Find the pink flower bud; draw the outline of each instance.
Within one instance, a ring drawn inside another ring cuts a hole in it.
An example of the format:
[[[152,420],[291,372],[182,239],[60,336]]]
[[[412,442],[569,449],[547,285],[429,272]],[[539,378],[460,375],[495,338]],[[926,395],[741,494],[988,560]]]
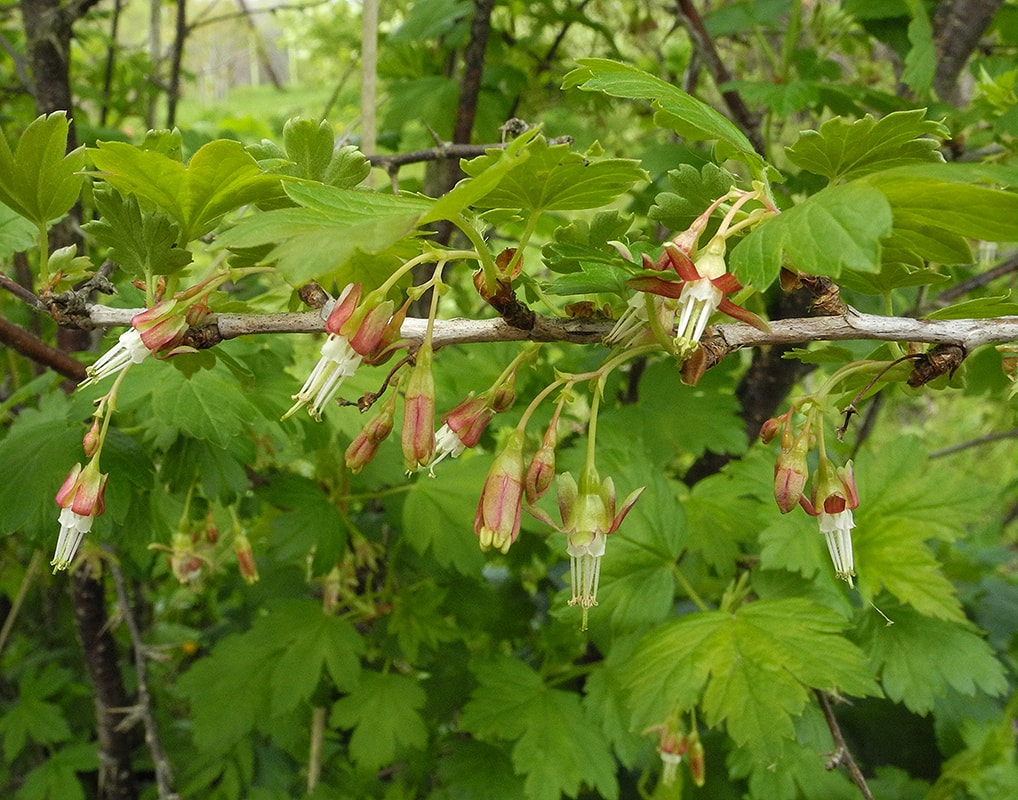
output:
[[[325,322],[325,328],[328,333],[339,335],[342,327],[350,318],[353,314],[361,297],[362,289],[361,284],[348,284],[341,293]]]
[[[405,464],[408,470],[412,472],[431,463],[434,455],[434,436],[435,390],[432,372],[432,352],[430,345],[426,344],[418,351],[416,362],[408,380],[405,397],[405,410],[402,434],[402,444]]]
[[[525,487],[527,502],[533,506],[548,490],[554,477],[556,461],[557,427],[561,406],[557,406],[551,421],[545,433],[541,446],[533,456],[526,475]]]
[[[84,453],[88,458],[92,458],[98,450],[101,443],[99,434],[100,430],[99,420],[94,420],[89,430],[83,438],[82,444]]]
[[[522,431],[514,430],[502,451],[497,455],[488,472],[475,515],[474,530],[479,539],[482,550],[487,550],[492,547],[506,554],[519,533],[521,517],[524,466],[523,451],[524,435]]]
[[[348,469],[355,474],[360,472],[374,457],[380,444],[391,432],[393,428],[393,420],[397,393],[393,390],[386,399],[379,411],[365,426],[348,447],[345,454],[345,462]]]
[[[693,781],[697,787],[703,787],[705,782],[705,751],[698,734],[694,731],[690,736],[688,749],[686,754],[691,774]]]

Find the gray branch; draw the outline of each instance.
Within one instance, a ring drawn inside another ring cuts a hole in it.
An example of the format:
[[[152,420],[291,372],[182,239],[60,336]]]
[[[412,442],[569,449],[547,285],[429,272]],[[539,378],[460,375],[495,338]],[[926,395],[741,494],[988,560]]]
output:
[[[788,319],[771,322],[769,331],[762,331],[742,323],[729,323],[712,326],[707,335],[728,352],[740,348],[816,341],[871,340],[960,345],[969,351],[986,344],[1018,342],[1018,315],[979,319],[929,320],[864,314],[851,310],[844,315]],[[434,346],[505,341],[556,341],[582,344],[599,343],[613,326],[614,322],[595,319],[563,319],[538,316],[532,330],[514,328],[501,319],[463,319],[435,320],[432,342]],[[202,325],[203,339],[218,341],[245,335],[293,333],[302,334],[324,332],[324,322],[319,311],[267,314],[212,314]],[[141,309],[124,309],[91,304],[86,308],[92,324],[97,327],[126,326]],[[425,319],[412,318],[405,321],[402,330],[404,338],[422,341],[427,323]],[[206,335],[210,328],[214,336]]]

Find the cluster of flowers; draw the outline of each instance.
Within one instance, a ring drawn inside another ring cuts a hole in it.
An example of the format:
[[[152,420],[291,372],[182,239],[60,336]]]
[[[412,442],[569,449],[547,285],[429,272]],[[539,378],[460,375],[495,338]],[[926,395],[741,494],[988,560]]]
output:
[[[817,413],[807,413],[806,420],[797,433],[793,429],[792,419],[796,409],[793,405],[785,414],[767,421],[761,429],[761,438],[767,444],[781,431],[781,449],[775,464],[774,494],[776,502],[782,513],[788,513],[797,506],[818,519],[820,533],[824,535],[837,577],[852,585],[855,573],[851,531],[854,527],[853,510],[860,504],[851,461],[838,468],[827,455],[824,444],[822,421],[817,421]],[[810,480],[808,457],[815,444],[818,450],[818,465]],[[809,497],[805,492],[808,480],[811,484]]]
[[[697,787],[703,787],[705,783],[705,752],[694,718],[690,733],[684,733],[674,715],[666,722],[647,729],[644,733],[656,733],[658,737],[658,752],[662,762],[662,770],[661,785],[667,787],[675,784],[679,766],[685,756],[693,781]]]

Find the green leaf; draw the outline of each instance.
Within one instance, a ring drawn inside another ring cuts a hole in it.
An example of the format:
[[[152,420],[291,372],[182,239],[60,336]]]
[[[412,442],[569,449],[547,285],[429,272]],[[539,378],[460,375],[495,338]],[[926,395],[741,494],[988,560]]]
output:
[[[927,286],[948,282],[950,278],[931,269],[917,269],[902,263],[885,262],[878,273],[859,273],[847,270],[843,272],[838,284],[843,288],[869,295],[883,295],[896,289],[917,286]],[[842,362],[853,359],[840,357]],[[939,261],[939,263],[959,263],[951,262]],[[885,255],[890,255],[885,249]]]
[[[438,761],[437,773],[447,793],[448,800],[474,800],[482,797],[486,800],[517,800],[524,796],[523,778],[515,773],[508,754],[497,747],[471,739],[455,739],[444,744],[443,752]]]
[[[534,128],[513,140],[507,147],[490,149],[485,154],[469,162],[461,161],[461,168],[470,176],[461,181],[450,191],[434,202],[434,206],[422,217],[422,224],[441,219],[454,219],[466,208],[475,204],[498,187],[508,174],[526,162],[531,156],[529,145],[539,137],[539,129]],[[468,164],[475,164],[473,172],[466,169]]]
[[[471,524],[488,467],[488,459],[465,458],[466,453],[461,459],[443,462],[441,469],[441,480],[417,479],[408,494],[402,512],[404,536],[417,553],[430,553],[441,566],[454,569],[466,575],[476,575],[484,565],[485,560],[471,528]]]
[[[625,282],[631,277],[631,273],[623,267],[610,264],[584,260],[580,262],[580,271],[556,277],[544,286],[545,294],[556,296],[567,296],[608,293],[626,297],[631,293]],[[579,255],[574,250],[571,255]]]
[[[926,319],[944,319],[991,318],[1003,316],[1013,316],[1018,315],[1018,305],[1009,299],[1010,294],[1002,296],[977,298],[948,306],[928,314]]]
[[[785,261],[806,274],[838,277],[844,268],[868,273],[878,271],[881,261],[881,239],[891,233],[893,222],[891,205],[880,191],[859,181],[823,189],[803,202],[760,225],[734,248],[729,259],[729,267],[744,284],[751,284],[760,291],[776,279]]]
[[[30,221],[38,228],[65,215],[77,200],[83,180],[82,171],[85,155],[83,147],[67,153],[69,124],[65,112],[58,111],[37,118],[24,129],[13,154],[5,137],[0,134],[0,202]]]
[[[926,96],[931,90],[936,69],[937,56],[933,28],[925,7],[921,0],[906,0],[912,18],[908,26],[908,37],[911,47],[905,58],[905,68],[900,79],[919,96]]]
[[[195,744],[201,749],[225,749],[273,719],[305,702],[317,686],[325,668],[341,691],[355,686],[360,667],[359,655],[363,649],[362,639],[347,621],[323,613],[319,604],[308,601],[288,601],[270,608],[244,633],[230,635],[215,645],[211,654],[197,661],[179,680],[177,688],[191,703]]]
[[[881,602],[877,605],[894,623],[889,625],[877,614],[866,613],[858,629],[858,642],[867,654],[874,671],[879,674],[884,691],[891,700],[903,703],[916,714],[927,714],[949,689],[971,697],[978,691],[997,696],[1007,690],[1007,684],[1001,664],[996,660],[990,647],[966,625],[929,617],[907,606]]]
[[[647,179],[647,175],[639,166],[639,161],[628,159],[593,159],[571,151],[568,144],[549,145],[543,137],[537,137],[525,149],[528,156],[525,162],[505,174],[491,190],[474,200],[473,205],[482,208],[508,208],[528,210],[534,212],[590,209],[605,206],[630,189],[634,183]],[[500,163],[503,156],[499,151],[491,151],[484,155],[463,163],[462,168],[470,177],[479,177]]]
[[[70,680],[66,672],[52,665],[46,665],[40,674],[27,673],[20,679],[17,700],[0,718],[0,733],[4,741],[3,748],[5,758],[9,764],[19,755],[29,741],[42,745],[50,745],[70,740],[72,735],[62,708],[57,704],[46,700]]]
[[[145,151],[124,142],[101,142],[89,154],[101,177],[123,194],[144,198],[169,215],[180,228],[179,244],[184,244],[213,230],[226,214],[245,205],[278,199],[283,196],[279,175],[265,174],[238,141],[216,140],[201,147],[192,157],[186,166],[159,152]]]
[[[23,784],[15,796],[16,800],[86,800],[86,794],[77,774],[95,772],[98,768],[99,762],[97,750],[97,744],[93,742],[69,745],[49,754],[45,760],[26,775]]]
[[[540,677],[520,661],[503,657],[479,665],[473,669],[479,681],[460,717],[460,727],[480,737],[513,741],[512,760],[517,773],[525,775],[525,797],[529,800],[560,800],[562,793],[575,798],[584,784],[606,800],[618,798],[618,790],[612,756],[602,732],[585,716],[578,695],[546,687]]]
[[[190,263],[192,256],[188,250],[177,246],[179,239],[179,227],[165,214],[152,211],[143,212],[136,197],[126,197],[113,189],[96,188],[93,195],[99,218],[81,226],[102,246],[108,248],[108,257],[137,279],[147,279],[154,275],[167,275],[178,271]]]
[[[718,112],[675,86],[634,67],[606,59],[583,58],[576,60],[581,66],[564,77],[563,88],[578,88],[588,91],[600,91],[614,97],[649,100],[658,112],[655,119],[658,124],[670,128],[686,138],[701,140],[716,140],[726,143],[748,164],[757,171],[762,171],[764,162],[755,152],[753,146],[737,126]]]
[[[333,705],[330,717],[331,725],[353,730],[349,745],[350,757],[363,769],[373,772],[392,762],[403,749],[421,749],[427,744],[428,730],[420,713],[426,699],[425,692],[414,678],[393,672],[382,673],[365,671],[349,695],[340,699]]]
[[[302,207],[277,209],[245,217],[235,226],[217,237],[215,247],[242,248],[274,245],[268,257],[277,261],[277,268],[286,280],[296,286],[313,279],[331,283],[327,278],[348,263],[358,252],[379,253],[393,246],[411,232],[422,216],[433,204],[428,199],[402,195],[396,197],[372,191],[313,185],[292,184],[285,186],[287,195]]]
[[[690,164],[683,164],[668,173],[668,184],[671,190],[657,195],[648,215],[653,220],[660,222],[674,231],[683,231],[718,198],[726,194],[734,183],[734,178],[730,172],[708,161],[700,170]],[[711,233],[711,226],[701,235],[701,241],[707,241]]]
[[[362,182],[370,172],[371,167],[364,155],[351,145],[336,148],[331,125],[325,121],[319,122],[307,119],[295,118],[288,121],[283,127],[283,138],[285,153],[292,163],[281,172],[292,176],[341,188],[352,188]]]
[[[963,237],[1005,242],[1018,239],[1018,194],[968,183],[969,171],[952,169],[955,165],[944,164],[931,167],[902,167],[868,175],[864,182],[880,190],[893,208],[895,230],[916,231],[931,237],[937,230]]]
[[[839,633],[848,626],[845,619],[831,610],[805,599],[776,599],[748,603],[730,613],[715,611],[689,614],[663,626],[644,637],[633,658],[626,682],[632,694],[635,727],[655,725],[674,707],[688,711],[701,704],[705,723],[715,728],[723,722],[736,745],[750,749],[758,759],[771,763],[780,759],[785,741],[794,735],[793,718],[799,716],[811,698],[812,687],[855,695],[880,694],[859,650]]]
[[[825,122],[818,131],[803,131],[796,142],[786,150],[789,160],[801,168],[835,181],[854,178],[895,167],[928,162],[942,162],[943,158],[938,149],[939,139],[949,137],[949,131],[939,122],[925,119],[925,109],[891,112],[877,122],[871,115],[850,122],[838,116]]]
[[[36,227],[27,219],[4,204],[0,202],[0,259],[7,259],[13,254],[30,248],[34,243],[38,232]]]
[[[54,538],[59,529],[57,522],[58,508],[54,501],[54,496],[74,463],[82,460],[81,449],[82,426],[68,424],[69,402],[58,393],[49,392],[38,410],[28,409],[22,411],[0,441],[0,531],[8,533],[21,529],[38,536],[44,531],[51,530]]]
[[[443,612],[441,607],[446,598],[447,591],[429,582],[404,588],[395,599],[392,612],[388,620],[388,632],[396,637],[400,649],[410,663],[416,663],[421,647],[436,652],[442,643],[460,638],[456,628]]]

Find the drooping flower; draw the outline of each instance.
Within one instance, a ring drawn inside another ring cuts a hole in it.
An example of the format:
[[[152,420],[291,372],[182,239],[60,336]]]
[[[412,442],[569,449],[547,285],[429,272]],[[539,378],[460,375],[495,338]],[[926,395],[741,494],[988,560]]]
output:
[[[434,475],[434,467],[447,457],[456,458],[468,448],[475,447],[495,413],[488,396],[469,397],[443,416],[443,422],[434,437],[434,456],[429,466],[429,474]]]
[[[557,525],[540,508],[528,506],[529,512],[567,536],[567,552],[570,556],[571,598],[568,604],[581,606],[582,611],[582,629],[586,631],[589,608],[597,604],[597,594],[601,561],[606,549],[606,537],[616,531],[641,494],[645,487],[634,490],[617,511],[614,483],[610,477],[601,480],[596,468],[589,464],[582,470],[579,485],[568,472],[558,475],[558,504],[563,524]]]
[[[104,491],[108,475],[100,473],[97,460],[93,459],[83,469],[80,463],[75,465],[56,494],[55,501],[61,509],[59,520],[61,527],[52,564],[54,572],[66,569],[72,562],[84,535],[90,531],[95,517],[100,516],[104,511]]]
[[[523,455],[524,433],[514,429],[502,450],[496,457],[489,469],[479,500],[474,523],[474,530],[479,539],[482,550],[494,548],[506,554],[516,539],[520,530],[524,472],[524,459]]]
[[[259,575],[252,548],[248,537],[242,532],[235,533],[233,544],[238,566],[238,571],[246,583],[252,585],[259,580]]]
[[[825,538],[835,569],[836,576],[852,586],[855,573],[851,531],[855,526],[852,512],[859,504],[851,460],[842,468],[836,468],[826,456],[821,456],[819,466],[814,476],[811,500],[802,495],[799,499],[799,503],[807,513],[818,518],[820,532]]]
[[[373,291],[361,304],[362,288],[360,284],[348,284],[336,301],[325,323],[328,336],[321,349],[321,357],[298,393],[291,397],[296,402],[282,417],[286,419],[301,408],[307,406],[310,415],[320,422],[322,409],[333,399],[345,379],[353,375],[363,360],[373,364],[394,340],[393,327],[398,338],[399,317],[394,315],[394,304]]]
[[[729,300],[727,296],[742,289],[738,279],[726,269],[725,257],[726,244],[724,237],[716,236],[697,254],[695,261],[681,248],[673,242],[667,242],[664,247],[670,265],[680,280],[666,280],[652,276],[630,279],[629,285],[639,290],[679,300],[678,317],[674,343],[677,356],[684,356],[693,350],[701,337],[712,314],[717,310],[762,330],[768,330],[767,323],[755,314]]]

